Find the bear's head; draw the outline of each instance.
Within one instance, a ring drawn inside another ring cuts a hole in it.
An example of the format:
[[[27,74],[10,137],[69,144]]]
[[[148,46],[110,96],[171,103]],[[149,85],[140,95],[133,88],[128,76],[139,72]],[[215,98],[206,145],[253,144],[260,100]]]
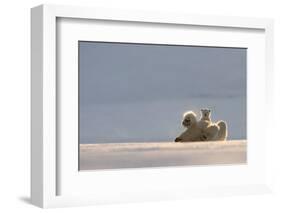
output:
[[[211,110],[209,109],[201,109],[201,120],[210,120]]]
[[[196,114],[194,112],[190,111],[187,112],[186,111],[183,115],[183,118],[182,125],[187,128],[191,126],[197,122],[196,118]]]

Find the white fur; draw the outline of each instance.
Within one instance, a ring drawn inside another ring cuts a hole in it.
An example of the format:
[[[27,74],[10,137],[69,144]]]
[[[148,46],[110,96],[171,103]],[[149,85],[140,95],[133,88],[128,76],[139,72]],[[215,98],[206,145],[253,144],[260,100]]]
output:
[[[217,122],[218,127],[219,125],[219,130],[217,138],[217,140],[226,140],[228,135],[227,126],[226,122],[224,121],[221,121]]]
[[[210,110],[207,111],[203,109],[201,111],[202,115],[200,121],[197,121],[196,115],[194,112],[190,111],[184,113],[183,118],[182,125],[187,128],[180,136],[175,139],[175,142],[181,142],[202,141],[209,141],[226,140],[228,132],[227,131],[227,127],[226,122],[222,121],[220,121],[216,123],[212,123],[211,121],[210,114]]]
[[[175,139],[175,142],[184,142],[199,141],[200,139],[201,130],[202,129],[198,128],[198,124],[195,113],[191,111],[189,111],[185,113],[184,112],[182,125],[187,128],[180,136]],[[190,120],[190,123],[185,122],[186,120]]]
[[[211,113],[209,109],[201,109],[201,118],[199,122],[198,123],[199,128],[201,128],[203,130],[208,127],[211,123]]]

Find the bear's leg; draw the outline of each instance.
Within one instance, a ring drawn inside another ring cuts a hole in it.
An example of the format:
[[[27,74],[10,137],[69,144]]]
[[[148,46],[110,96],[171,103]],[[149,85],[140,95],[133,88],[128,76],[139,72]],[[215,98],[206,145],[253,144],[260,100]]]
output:
[[[204,130],[202,135],[205,139],[205,141],[211,141],[216,139],[219,129],[220,128],[216,125],[211,125],[209,126]]]
[[[182,142],[182,139],[179,137],[178,137],[173,141],[176,142]]]
[[[228,131],[227,130],[227,126],[226,122],[222,121],[218,121],[220,122],[217,122],[218,127],[219,125],[219,130],[217,138],[217,140],[226,140],[227,138]]]

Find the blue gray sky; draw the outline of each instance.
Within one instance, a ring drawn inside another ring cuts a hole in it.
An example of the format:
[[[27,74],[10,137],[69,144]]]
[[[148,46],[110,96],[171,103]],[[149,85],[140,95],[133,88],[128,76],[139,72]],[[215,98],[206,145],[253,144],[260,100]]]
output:
[[[200,115],[200,108],[211,108],[213,121],[224,120],[228,123],[229,131],[229,139],[246,139],[246,62],[247,50],[240,48],[226,48],[206,47],[140,44],[117,43],[89,42],[79,41],[79,119],[80,143],[104,143],[125,142],[172,141],[184,130],[181,126],[182,113],[191,109]]]

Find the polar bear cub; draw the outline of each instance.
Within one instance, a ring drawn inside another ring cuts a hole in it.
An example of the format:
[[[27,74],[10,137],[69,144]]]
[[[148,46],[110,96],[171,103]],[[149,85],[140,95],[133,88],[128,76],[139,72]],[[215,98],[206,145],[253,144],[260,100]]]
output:
[[[201,141],[207,141],[218,140],[222,141],[226,140],[228,132],[227,131],[227,125],[225,121],[219,121],[215,123],[214,124],[211,120],[211,110],[207,109],[201,109],[201,118],[199,122],[198,121],[198,126],[202,131],[200,138]]]
[[[207,128],[212,122],[211,121],[211,110],[207,109],[203,109],[199,110],[201,111],[201,117],[198,123],[198,127],[202,129],[202,130]]]
[[[217,136],[219,130],[219,126],[215,123],[212,123],[211,118],[211,110],[209,109],[201,109],[201,117],[198,123],[198,127],[200,128],[202,133],[201,132],[200,140],[202,141],[206,141],[215,140]]]

